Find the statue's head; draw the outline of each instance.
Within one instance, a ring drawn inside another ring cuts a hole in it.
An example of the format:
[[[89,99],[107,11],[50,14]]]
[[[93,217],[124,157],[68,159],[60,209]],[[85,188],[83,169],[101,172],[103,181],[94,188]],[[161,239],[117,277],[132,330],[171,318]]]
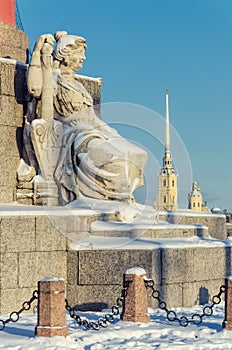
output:
[[[76,71],[82,68],[82,64],[85,59],[86,41],[83,37],[73,35],[69,35],[64,31],[56,32],[54,36],[56,40],[56,46],[53,53],[54,59],[58,64],[58,66],[62,65],[71,68]]]

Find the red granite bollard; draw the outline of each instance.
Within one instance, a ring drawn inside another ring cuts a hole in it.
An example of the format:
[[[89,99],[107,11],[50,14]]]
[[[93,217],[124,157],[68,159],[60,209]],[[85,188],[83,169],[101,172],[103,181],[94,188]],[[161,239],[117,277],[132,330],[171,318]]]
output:
[[[38,314],[38,323],[36,327],[35,332],[37,336],[51,337],[56,336],[62,336],[66,337],[68,334],[68,328],[66,322],[65,297],[64,279],[59,278],[46,278],[38,282],[38,287],[39,291]]]
[[[226,289],[225,290],[225,318],[223,322],[223,328],[224,328],[228,330],[232,330],[232,277],[226,277],[225,282]]]
[[[124,281],[133,280],[129,284],[129,286],[127,290],[127,294],[123,308],[121,319],[124,321],[141,322],[149,322],[150,318],[148,314],[147,292],[144,281],[146,274],[145,270],[139,267],[130,268],[125,270],[124,275]]]

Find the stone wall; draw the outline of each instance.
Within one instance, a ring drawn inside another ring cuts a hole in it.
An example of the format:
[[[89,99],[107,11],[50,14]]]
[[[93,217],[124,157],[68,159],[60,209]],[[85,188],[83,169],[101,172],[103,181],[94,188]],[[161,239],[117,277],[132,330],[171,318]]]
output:
[[[24,215],[20,217],[0,217],[0,314],[2,314],[19,309],[24,301],[30,299],[32,293],[37,287],[37,282],[44,277],[57,276],[67,279],[66,239],[52,224],[47,216],[30,216]]]
[[[12,25],[3,23],[0,23],[0,57],[5,57],[13,59],[22,62],[26,63],[28,56],[28,37],[23,31]]]
[[[165,299],[169,307],[182,306],[189,306],[205,302],[218,292],[220,285],[224,283],[225,276],[231,274],[231,245],[230,240],[225,241],[209,240],[205,238],[190,239],[186,238],[165,240],[161,239],[148,239],[141,237],[138,242],[132,239],[129,245],[107,249],[95,249],[88,243],[78,243],[78,250],[74,250],[77,244],[69,244],[74,240],[89,239],[90,227],[92,222],[101,218],[91,210],[88,215],[85,210],[68,211],[62,208],[45,208],[13,205],[0,207],[0,315],[19,309],[24,301],[29,299],[32,293],[37,287],[37,282],[46,277],[60,277],[65,278],[67,297],[71,305],[78,305],[82,308],[94,309],[113,305],[120,294],[123,278],[123,273],[126,268],[139,266],[145,269],[148,277],[153,278],[157,287],[161,292],[161,297]],[[149,306],[157,306],[150,297]]]
[[[9,59],[0,58],[0,133],[1,137],[0,152],[0,169],[1,173],[0,180],[0,203],[5,203],[14,201],[16,188],[16,172],[19,162],[22,150],[22,133],[23,119],[25,104],[26,86],[25,81],[26,65]]]
[[[110,228],[103,230],[100,226],[100,229],[95,228],[95,225],[92,224],[90,234],[94,236],[119,237],[140,238],[158,238],[156,239],[164,238],[168,239],[173,238],[185,238],[194,236],[203,237],[209,237],[208,230],[207,226],[197,225],[184,225],[172,224],[174,225],[166,224],[168,225],[162,224],[158,224],[151,227],[141,228],[136,228],[132,229],[130,228],[122,230],[118,230],[113,226]]]
[[[198,304],[203,304],[211,301],[212,296],[218,293],[220,287],[224,282],[225,276],[231,273],[231,246],[216,245],[212,247],[206,244],[199,247],[193,246],[177,247],[174,242],[173,247],[169,247],[152,249],[143,249],[142,246],[138,249],[103,250],[69,251],[67,263],[68,269],[67,296],[71,305],[77,305],[80,309],[91,308],[95,309],[102,306],[107,307],[114,305],[122,287],[122,279],[123,273],[126,268],[137,266],[144,268],[147,273],[147,277],[152,278],[155,282],[155,286],[161,293],[161,298],[167,302],[168,307],[192,306]],[[149,298],[149,306],[158,307],[153,298]]]
[[[161,212],[159,216],[159,220],[163,220],[173,224],[181,224],[179,225],[191,224],[207,226],[208,228],[208,234],[212,237],[220,240],[224,240],[227,238],[226,225],[226,215],[221,215],[202,213],[195,213],[194,211],[185,209],[185,211],[163,212]]]
[[[126,267],[140,266],[145,268],[149,275],[157,275],[158,273],[157,255],[159,252],[148,251],[144,250],[129,250],[125,249],[118,251],[110,250],[96,251],[98,250],[88,251],[69,251],[67,259],[68,272],[67,289],[67,297],[71,305],[78,305],[82,308],[86,305],[86,309],[91,308],[96,309],[102,305],[106,307],[111,306],[115,303],[117,298],[120,294],[122,288],[123,278],[123,272]]]
[[[61,208],[47,208],[31,206],[15,205],[0,205],[0,314],[8,313],[15,309],[19,309],[24,301],[30,299],[32,293],[37,287],[37,282],[46,277],[63,277],[66,283],[70,272],[67,267],[67,248],[69,243],[73,240],[81,239],[87,236],[90,229],[91,222],[101,218],[91,211],[88,216],[85,210],[82,215],[82,210],[77,211],[73,210],[72,211]]]

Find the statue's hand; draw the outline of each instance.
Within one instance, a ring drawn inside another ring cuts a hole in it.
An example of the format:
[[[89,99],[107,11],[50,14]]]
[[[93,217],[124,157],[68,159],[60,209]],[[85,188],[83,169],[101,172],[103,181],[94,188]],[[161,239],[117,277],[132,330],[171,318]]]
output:
[[[55,39],[54,38],[51,34],[44,34],[40,36],[37,40],[34,47],[34,51],[41,51],[45,43],[46,43],[52,46],[53,47]]]
[[[34,49],[30,63],[29,67],[28,72],[27,84],[29,93],[38,98],[41,97],[43,83],[43,79],[41,63],[42,62],[45,68],[52,68],[52,54],[54,41],[54,37],[50,34],[42,34],[37,40],[35,44]],[[42,54],[42,59],[40,58]]]

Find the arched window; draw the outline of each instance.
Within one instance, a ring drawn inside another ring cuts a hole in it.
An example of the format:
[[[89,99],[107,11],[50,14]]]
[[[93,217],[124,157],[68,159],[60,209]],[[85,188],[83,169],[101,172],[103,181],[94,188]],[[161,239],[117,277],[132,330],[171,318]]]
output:
[[[164,203],[166,203],[167,199],[165,195],[163,198],[164,199]]]
[[[166,187],[166,179],[164,179],[163,182],[163,187]]]

